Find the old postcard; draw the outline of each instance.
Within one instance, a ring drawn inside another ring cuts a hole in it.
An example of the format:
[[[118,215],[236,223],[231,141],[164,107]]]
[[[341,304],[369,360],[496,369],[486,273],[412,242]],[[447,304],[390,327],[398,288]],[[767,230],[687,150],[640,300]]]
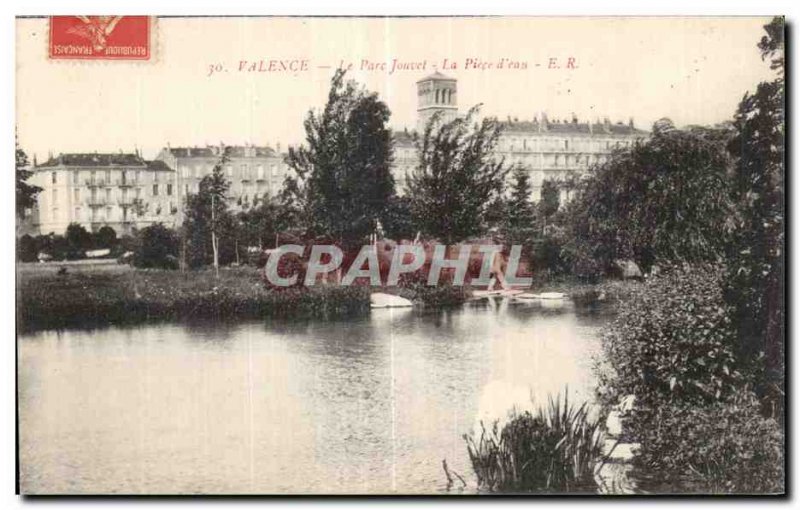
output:
[[[17,488],[24,495],[329,495],[490,495],[785,494],[785,362],[784,17],[181,17],[76,15],[16,18]]]

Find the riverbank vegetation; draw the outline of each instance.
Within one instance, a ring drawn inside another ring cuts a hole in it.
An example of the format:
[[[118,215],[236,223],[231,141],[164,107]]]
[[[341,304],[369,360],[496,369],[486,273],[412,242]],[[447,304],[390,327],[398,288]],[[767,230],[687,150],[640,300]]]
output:
[[[621,259],[633,260],[647,275],[643,284],[631,287],[621,301],[617,317],[605,332],[598,395],[607,410],[623,402],[633,402],[621,434],[640,445],[631,461],[642,488],[656,492],[734,493],[779,494],[785,491],[784,374],[784,253],[784,141],[783,20],[775,17],[758,45],[764,59],[770,59],[777,76],[744,97],[732,121],[712,127],[677,128],[666,118],[655,123],[651,137],[615,154],[585,179],[569,184],[576,197],[554,215],[535,243],[551,275],[596,281]],[[485,448],[483,438],[478,449],[470,443],[469,452],[481,452],[480,458],[494,459],[499,447]],[[540,482],[533,479],[510,490],[542,491]],[[482,462],[474,464],[479,480],[493,480]],[[513,434],[516,426],[509,423],[496,437]],[[547,444],[541,437],[528,452]]]
[[[594,492],[596,487],[593,477],[596,465],[601,456],[603,438],[599,417],[591,417],[587,403],[576,406],[570,403],[566,392],[562,401],[560,394],[534,413],[527,411],[512,415],[507,423],[500,429],[496,421],[489,431],[482,422],[480,435],[464,435],[473,470],[477,478],[479,490],[491,492],[553,492],[557,493]]]
[[[184,273],[166,270],[135,270],[122,273],[102,272],[68,272],[64,274],[30,274],[20,278],[18,284],[18,326],[23,331],[59,327],[122,324],[156,320],[173,320],[282,317],[291,318],[317,318],[321,319],[366,314],[369,309],[369,291],[362,287],[324,286],[275,290],[266,288],[255,269],[251,268],[223,269],[217,278],[212,270],[195,271]]]
[[[22,329],[98,321],[119,322],[157,318],[298,316],[321,317],[366,312],[370,304],[368,287],[266,288],[253,267],[208,271],[208,266],[243,265],[287,235],[297,239],[325,239],[346,248],[366,244],[380,236],[457,243],[478,235],[504,245],[519,244],[534,273],[534,290],[565,290],[577,302],[616,301],[620,313],[604,335],[605,367],[601,373],[600,400],[608,407],[635,396],[624,434],[642,444],[634,464],[660,478],[700,492],[775,493],[784,491],[784,286],[785,245],[783,19],[775,19],[758,45],[764,59],[770,59],[777,76],[745,96],[730,121],[713,126],[678,128],[667,118],[655,122],[651,136],[612,153],[609,159],[575,180],[542,183],[539,202],[531,202],[531,184],[524,171],[492,157],[502,126],[489,118],[474,124],[477,109],[448,124],[435,115],[422,134],[413,135],[421,158],[408,179],[410,193],[400,198],[390,169],[393,156],[388,106],[337,71],[324,109],[308,114],[305,124],[307,146],[290,152],[287,162],[295,171],[279,197],[262,197],[235,213],[230,207],[222,160],[184,205],[187,220],[177,231],[156,225],[138,231],[131,245],[134,266],[153,269],[121,274],[68,274],[22,280],[18,310]],[[491,491],[565,491],[581,486],[597,457],[597,423],[588,419],[585,407],[574,408],[555,400],[545,410],[517,415],[503,427],[466,440],[480,486]],[[399,294],[435,307],[464,303],[468,290],[447,285],[431,288],[417,282],[398,289]],[[58,245],[68,259],[96,242],[72,225]],[[609,282],[607,277],[633,263],[638,285]],[[19,245],[27,259],[43,248],[26,240]]]
[[[660,265],[661,274],[651,279],[626,301],[604,337],[605,360],[609,367],[599,391],[608,406],[631,394],[636,400],[625,428],[642,446],[634,462],[650,479],[704,493],[781,493],[785,490],[784,389],[784,237],[783,21],[777,17],[765,27],[767,34],[759,44],[763,57],[771,59],[777,75],[774,81],[760,84],[754,95],[746,94],[731,124],[712,130],[697,128],[678,133],[666,123],[654,132],[650,146],[660,145],[660,150],[648,157],[662,158],[664,164],[634,165],[630,168],[649,172],[649,185],[637,187],[642,197],[622,210],[627,215],[621,220],[619,208],[589,209],[580,194],[576,208],[591,211],[580,224],[595,224],[580,241],[589,241],[594,260],[602,257],[596,247],[630,254],[644,267]],[[624,172],[638,152],[643,158],[650,151],[635,149],[631,154],[616,158],[598,172],[598,181],[611,178],[617,172]],[[670,176],[699,163],[697,170],[660,189]],[[609,204],[623,197],[605,189],[602,201]],[[652,205],[675,199],[682,201],[664,208]],[[688,151],[692,159],[675,168]],[[626,191],[625,198],[637,198],[636,192]],[[676,140],[668,145],[659,141],[666,137]],[[617,231],[612,240],[605,232]]]

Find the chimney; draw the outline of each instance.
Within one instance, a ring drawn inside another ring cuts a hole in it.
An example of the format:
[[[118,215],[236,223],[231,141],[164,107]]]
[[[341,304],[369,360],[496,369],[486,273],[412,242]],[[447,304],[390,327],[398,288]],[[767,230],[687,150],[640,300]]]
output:
[[[604,117],[603,122],[603,124],[605,132],[609,133],[610,131],[610,121],[608,117]]]
[[[542,131],[547,131],[549,126],[549,121],[546,113],[542,112],[541,118],[541,122],[540,126]]]
[[[631,129],[635,128],[634,127],[634,121],[633,117],[630,117],[629,120],[629,124],[628,124]]]

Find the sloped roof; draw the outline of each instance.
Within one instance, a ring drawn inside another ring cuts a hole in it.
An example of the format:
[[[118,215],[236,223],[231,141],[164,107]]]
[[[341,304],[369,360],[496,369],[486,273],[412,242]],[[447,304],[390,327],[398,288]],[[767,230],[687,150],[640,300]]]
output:
[[[146,161],[137,154],[129,153],[68,153],[56,156],[37,166],[37,168],[63,166],[98,167],[121,166],[146,166]]]
[[[164,162],[160,160],[147,161],[147,166],[149,170],[160,171],[168,171],[172,172],[175,171],[171,168]]]
[[[207,158],[220,157],[220,147],[213,147],[207,146],[205,147],[172,147],[168,148],[169,153],[174,157],[181,158]],[[267,157],[276,156],[277,152],[270,147],[264,146],[244,147],[246,146],[227,146],[229,156],[234,157],[245,157],[246,149],[253,149],[256,157]]]
[[[432,80],[456,81],[456,79],[447,76],[443,74],[438,71],[437,71],[417,81],[417,83]]]
[[[629,124],[617,123],[607,123],[597,122],[593,123],[569,122],[548,122],[544,124],[536,120],[532,121],[504,121],[500,123],[506,131],[527,132],[536,132],[572,134],[593,134],[634,135],[638,134],[645,135],[649,132],[637,128]]]

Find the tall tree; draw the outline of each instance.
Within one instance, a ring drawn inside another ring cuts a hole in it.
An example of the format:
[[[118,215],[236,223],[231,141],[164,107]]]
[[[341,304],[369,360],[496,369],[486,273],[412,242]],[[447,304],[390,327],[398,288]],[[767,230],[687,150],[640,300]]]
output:
[[[729,265],[729,288],[726,296],[736,309],[740,341],[745,359],[756,359],[761,351],[765,354],[766,372],[760,389],[774,405],[783,399],[784,343],[785,207],[784,163],[785,159],[784,60],[784,23],[782,18],[774,18],[765,28],[766,34],[758,45],[764,59],[770,59],[772,68],[777,72],[773,81],[759,83],[754,94],[746,94],[739,106],[734,119],[735,135],[728,146],[736,162],[733,181],[733,195],[739,209]]]
[[[391,172],[393,153],[390,130],[387,126],[391,111],[374,93],[368,92],[351,80],[345,81],[345,72],[338,69],[331,81],[327,103],[321,112],[310,111],[305,121],[306,145],[298,148],[290,148],[286,163],[297,173],[297,179],[290,179],[287,188],[295,194],[295,203],[302,211],[301,216],[311,234],[331,237],[344,244],[359,243],[373,231],[377,222],[384,216],[388,200],[395,195],[395,184]]]
[[[502,159],[496,159],[493,153],[501,132],[501,126],[493,117],[476,121],[479,110],[479,105],[470,109],[467,116],[445,123],[437,112],[426,125],[423,135],[418,143],[419,163],[408,179],[407,194],[410,198],[413,222],[422,233],[451,243],[484,233],[490,225],[492,214],[491,208],[503,194],[508,170]]]
[[[189,266],[197,267],[211,263],[217,270],[220,262],[230,262],[235,258],[234,237],[235,223],[228,206],[230,183],[224,176],[224,166],[229,160],[230,149],[226,147],[209,175],[204,176],[199,183],[198,193],[188,195],[185,205],[185,218],[183,227]]]
[[[25,216],[25,210],[35,207],[37,194],[42,191],[42,188],[28,183],[27,180],[33,175],[32,171],[28,169],[29,161],[25,152],[16,143],[16,156],[15,160],[16,174],[16,210],[17,216],[21,218]]]

